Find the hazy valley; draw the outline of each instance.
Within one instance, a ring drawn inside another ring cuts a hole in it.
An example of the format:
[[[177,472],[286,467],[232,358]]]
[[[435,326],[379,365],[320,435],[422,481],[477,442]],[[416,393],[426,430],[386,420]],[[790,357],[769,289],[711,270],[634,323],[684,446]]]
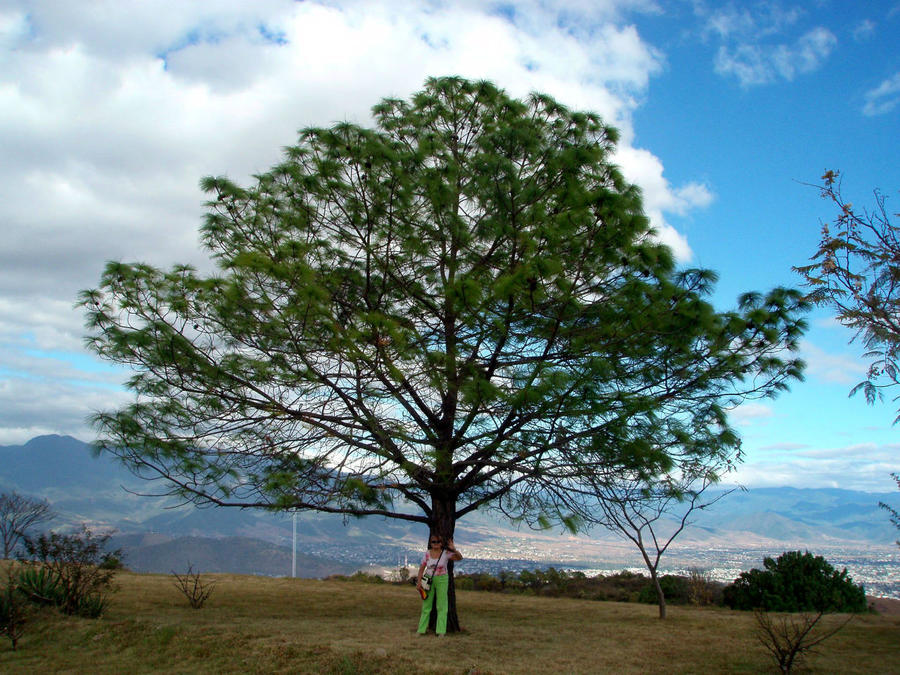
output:
[[[293,523],[289,515],[250,510],[177,507],[169,500],[142,495],[159,491],[160,486],[141,481],[105,456],[94,458],[88,445],[70,437],[43,436],[20,446],[0,446],[0,489],[48,498],[59,517],[50,526],[63,527],[85,522],[95,528],[115,528],[117,545],[125,548],[127,565],[135,571],[162,572],[193,566],[208,572],[230,572],[278,576],[291,574]],[[727,582],[741,571],[761,564],[762,556],[803,548],[825,556],[836,566],[847,566],[854,579],[865,583],[869,593],[900,597],[900,550],[895,543],[898,534],[877,502],[900,503],[898,493],[875,494],[835,489],[768,488],[734,492],[698,516],[663,558],[663,569],[675,571],[698,567]],[[552,565],[600,572],[643,567],[633,545],[601,529],[586,536],[518,528],[490,513],[475,513],[457,525],[456,541],[466,553],[465,571],[490,571]],[[297,576],[314,577],[349,573],[358,568],[394,569],[407,562],[415,564],[427,533],[418,525],[384,518],[348,519],[338,516],[306,512],[297,514]]]

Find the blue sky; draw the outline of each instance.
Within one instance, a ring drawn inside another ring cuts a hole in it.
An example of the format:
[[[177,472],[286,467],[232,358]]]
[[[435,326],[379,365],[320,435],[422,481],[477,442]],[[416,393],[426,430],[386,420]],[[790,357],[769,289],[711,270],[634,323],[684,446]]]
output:
[[[855,205],[872,203],[871,189],[880,187],[898,208],[900,177],[897,154],[900,106],[900,2],[742,2],[578,0],[504,2],[217,0],[198,2],[96,2],[6,0],[0,11],[0,223],[0,444],[20,443],[42,433],[66,433],[90,441],[87,414],[127,401],[119,372],[84,353],[82,317],[73,308],[77,291],[95,285],[107,259],[142,260],[162,266],[187,261],[208,268],[195,236],[202,214],[201,175],[225,173],[239,180],[272,165],[300,127],[343,120],[367,121],[369,107],[385,96],[408,96],[431,74],[490,79],[517,96],[537,89],[572,107],[597,111],[623,132],[617,160],[629,178],[643,188],[648,216],[685,265],[710,267],[721,275],[714,301],[725,310],[741,292],[800,283],[790,267],[802,264],[815,249],[821,224],[834,214],[811,186],[827,168],[842,170],[844,193]],[[871,405],[846,395],[865,373],[859,346],[846,344],[852,335],[819,310],[812,314],[803,354],[809,364],[807,379],[776,400],[752,403],[733,412],[748,458],[736,478],[749,485],[834,486],[877,491],[893,489],[888,473],[900,469],[900,429],[891,426],[895,404]]]

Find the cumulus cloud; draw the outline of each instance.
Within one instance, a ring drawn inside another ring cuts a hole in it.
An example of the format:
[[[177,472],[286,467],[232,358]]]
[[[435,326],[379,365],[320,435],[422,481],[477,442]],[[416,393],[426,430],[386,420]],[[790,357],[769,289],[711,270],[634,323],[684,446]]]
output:
[[[671,186],[657,157],[633,145],[632,114],[645,95],[650,79],[662,70],[664,58],[628,21],[633,12],[659,12],[654,1],[606,0],[525,0],[516,4],[398,0],[261,0],[257,1],[72,3],[67,0],[11,0],[0,11],[0,135],[4,140],[4,161],[0,167],[0,206],[5,237],[0,253],[0,356],[15,368],[2,372],[4,415],[0,422],[0,443],[23,440],[22,433],[63,429],[67,419],[80,430],[87,402],[115,404],[119,395],[81,357],[82,316],[73,308],[78,291],[96,284],[106,260],[141,260],[164,267],[181,261],[209,269],[197,235],[203,211],[198,179],[207,174],[226,174],[239,182],[277,162],[283,146],[294,142],[299,127],[345,120],[367,123],[371,106],[385,96],[406,96],[420,87],[427,76],[451,74],[490,79],[517,96],[541,90],[574,108],[594,110],[622,130],[623,145],[617,159],[628,177],[642,186],[651,222],[682,260],[691,256],[687,240],[665,220],[668,214],[684,214],[709,203],[713,193],[699,182]],[[37,401],[49,401],[42,423]]]
[[[674,188],[665,177],[662,163],[657,157],[647,150],[624,145],[617,150],[615,160],[622,165],[626,178],[641,187],[643,193],[645,210],[656,230],[660,240],[670,246],[678,259],[684,261],[692,258],[692,253],[686,237],[669,224],[665,217],[666,213],[683,215],[694,209],[705,208],[712,203],[714,196],[710,188],[703,184],[694,182]]]
[[[865,103],[863,109],[863,114],[867,116],[875,116],[885,114],[895,109],[900,101],[900,70],[891,77],[884,80],[876,87],[865,93]]]

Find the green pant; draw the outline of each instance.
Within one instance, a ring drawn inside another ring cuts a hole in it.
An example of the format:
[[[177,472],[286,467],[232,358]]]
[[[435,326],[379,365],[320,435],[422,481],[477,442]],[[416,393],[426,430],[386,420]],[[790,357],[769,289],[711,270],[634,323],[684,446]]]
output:
[[[423,634],[427,631],[432,607],[436,596],[437,608],[437,619],[435,632],[439,635],[446,633],[448,608],[448,597],[449,575],[435,575],[432,579],[431,586],[422,604],[422,608],[418,628],[418,633]]]

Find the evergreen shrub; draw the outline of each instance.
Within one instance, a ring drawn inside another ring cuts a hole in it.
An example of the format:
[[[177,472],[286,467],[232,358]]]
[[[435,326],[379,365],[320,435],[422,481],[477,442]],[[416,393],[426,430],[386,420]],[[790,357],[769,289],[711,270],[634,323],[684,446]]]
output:
[[[724,603],[733,609],[790,612],[818,611],[829,612],[867,612],[867,603],[864,589],[861,584],[854,584],[846,569],[839,572],[822,557],[813,555],[809,552],[791,551],[784,553],[776,559],[765,557],[763,561],[764,570],[754,569],[743,573],[730,585],[723,590]]]

